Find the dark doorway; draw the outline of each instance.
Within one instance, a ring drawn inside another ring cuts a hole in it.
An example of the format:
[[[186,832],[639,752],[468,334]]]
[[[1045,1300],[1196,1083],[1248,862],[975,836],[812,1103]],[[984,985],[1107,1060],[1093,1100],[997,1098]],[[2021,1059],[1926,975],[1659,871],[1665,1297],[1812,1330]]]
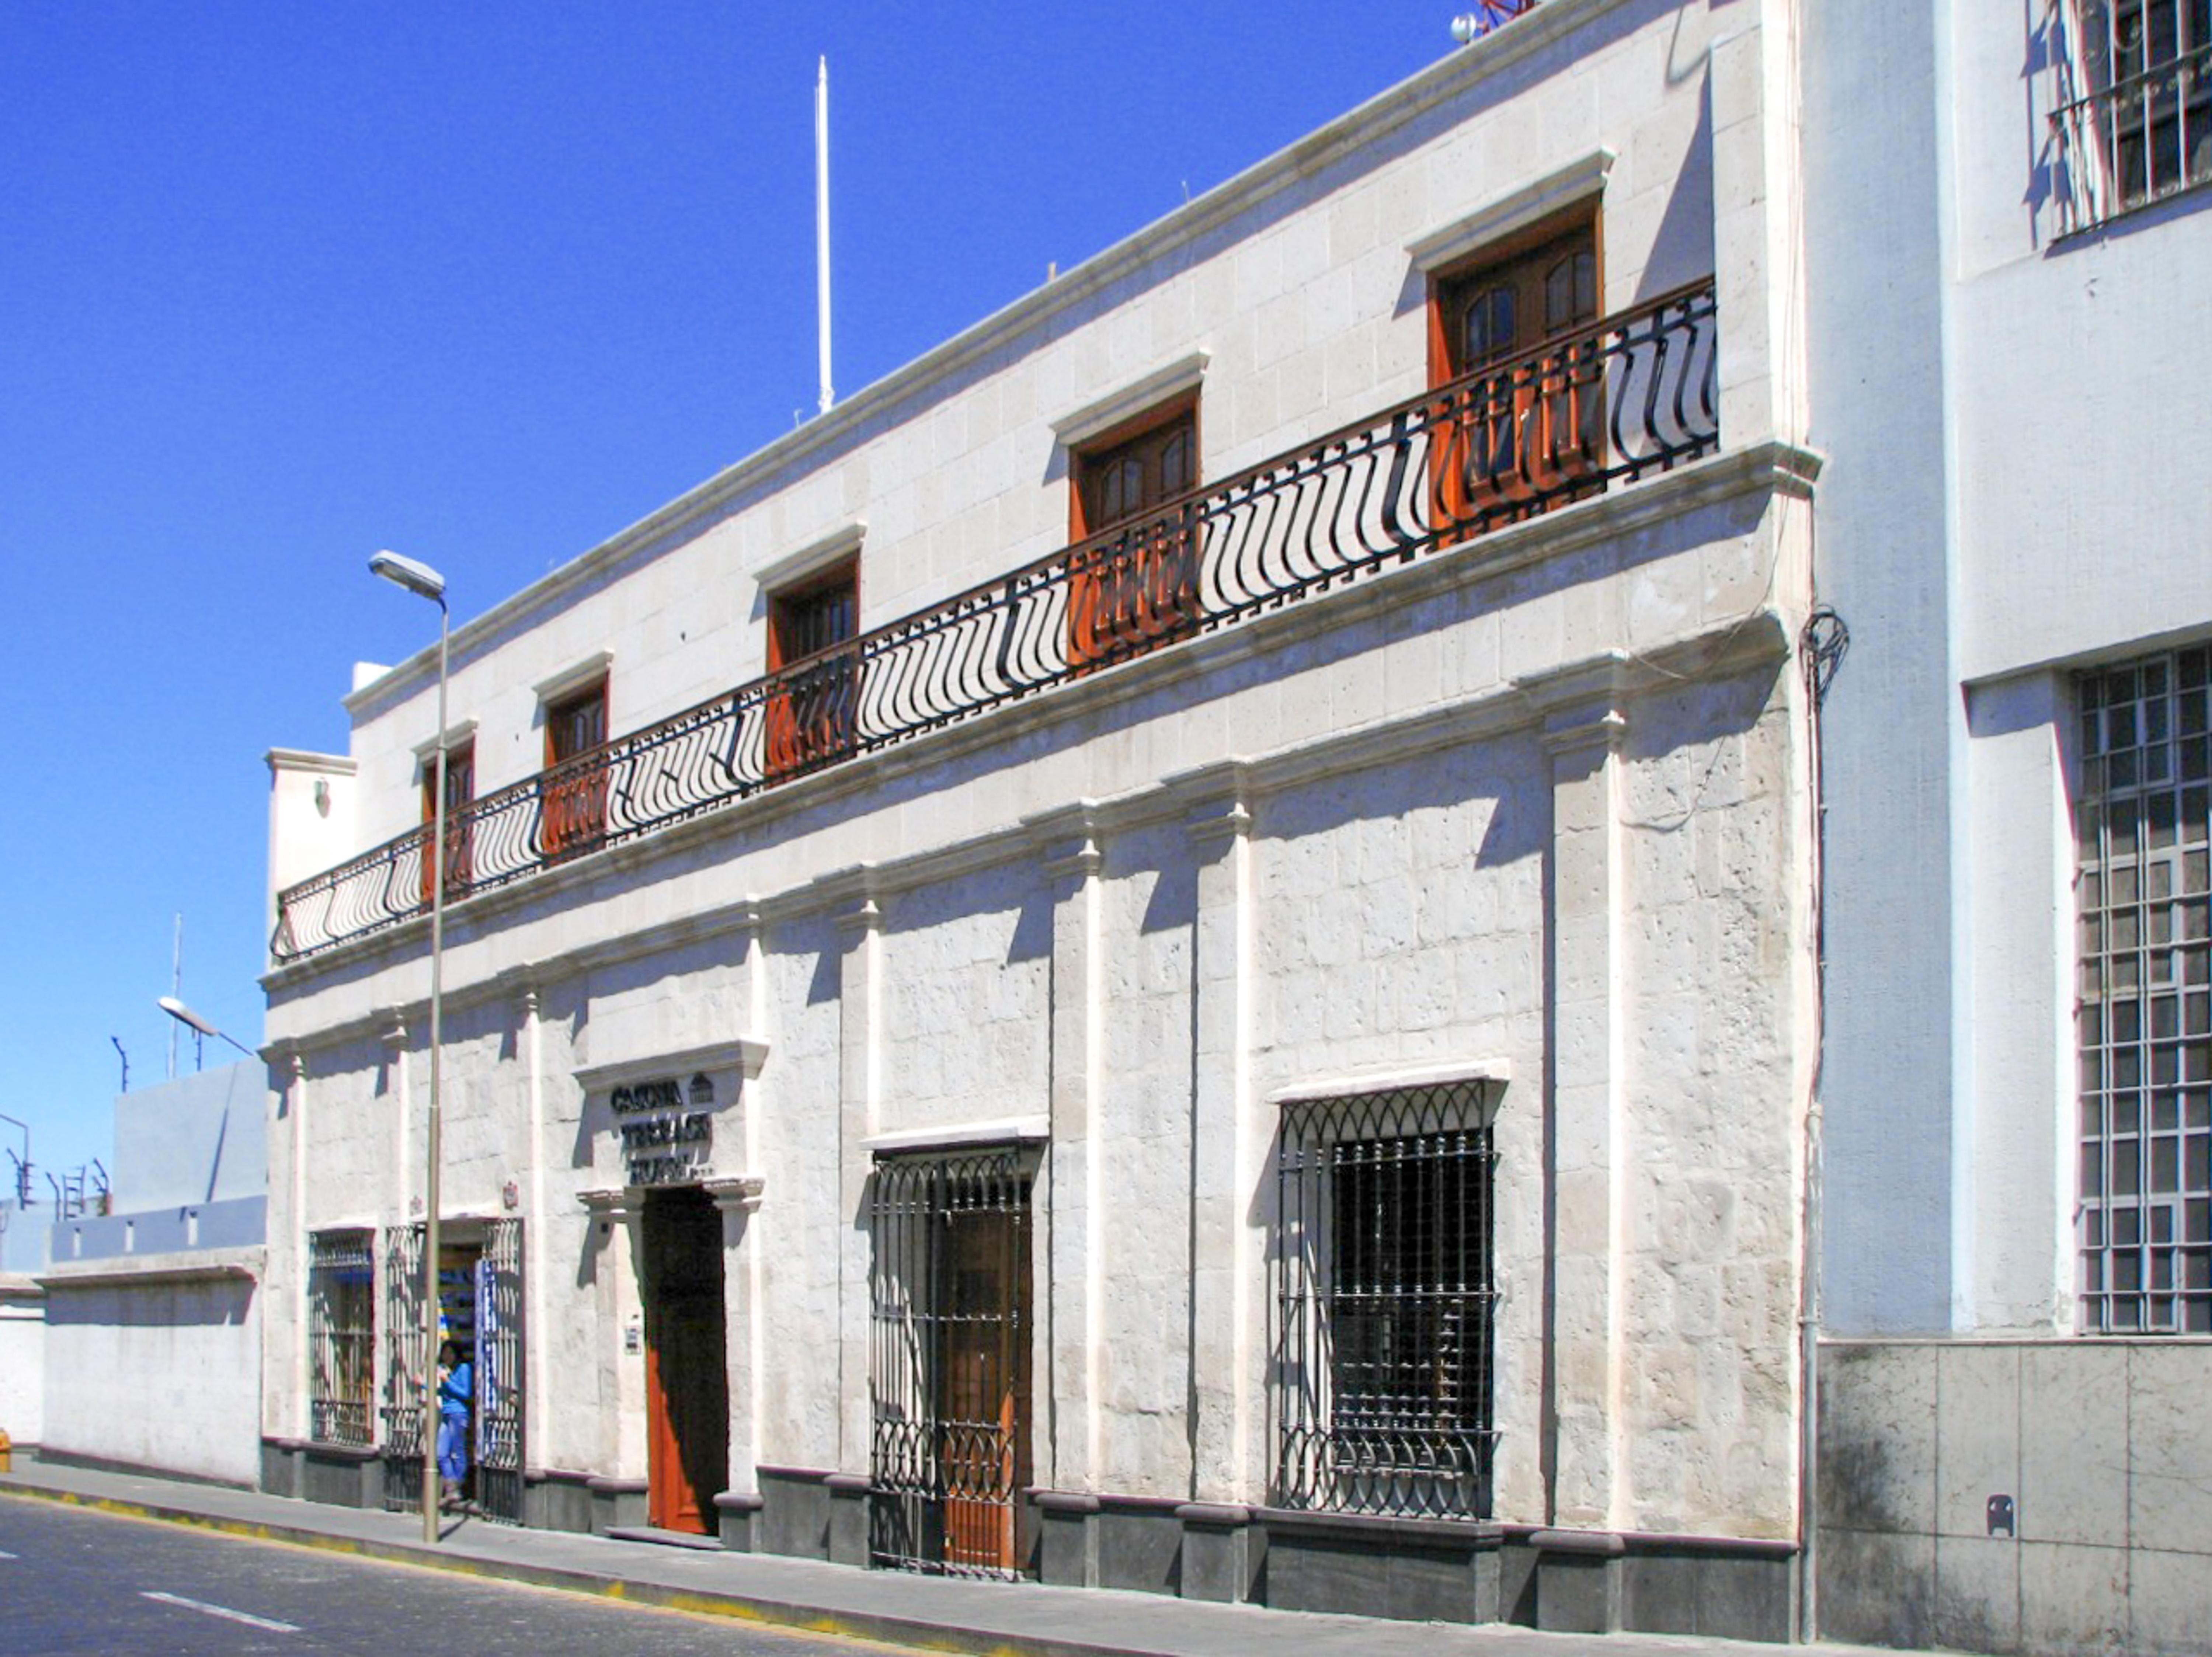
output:
[[[648,1192],[643,1211],[641,1277],[645,1320],[648,1435],[648,1522],[658,1528],[706,1535],[715,1529],[713,1500],[727,1482],[728,1430],[722,1215],[708,1195],[695,1187]]]

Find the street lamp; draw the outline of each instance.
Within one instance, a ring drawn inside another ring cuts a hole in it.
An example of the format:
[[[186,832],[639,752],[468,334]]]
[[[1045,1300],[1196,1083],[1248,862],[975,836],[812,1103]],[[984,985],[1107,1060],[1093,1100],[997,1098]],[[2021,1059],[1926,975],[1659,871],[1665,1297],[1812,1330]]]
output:
[[[198,1014],[175,997],[165,996],[157,998],[157,1005],[167,1014],[192,1030],[200,1037],[212,1036],[227,1042],[248,1058],[257,1058],[260,1056]]]
[[[426,1217],[423,1255],[422,1508],[424,1541],[434,1545],[440,1540],[439,1517],[437,1356],[440,1324],[438,1263],[440,1244],[442,929],[446,894],[448,639],[450,624],[443,576],[426,565],[387,550],[376,553],[368,562],[371,573],[440,606],[441,616],[430,876],[432,895],[428,1047],[430,1071],[426,1140]]]

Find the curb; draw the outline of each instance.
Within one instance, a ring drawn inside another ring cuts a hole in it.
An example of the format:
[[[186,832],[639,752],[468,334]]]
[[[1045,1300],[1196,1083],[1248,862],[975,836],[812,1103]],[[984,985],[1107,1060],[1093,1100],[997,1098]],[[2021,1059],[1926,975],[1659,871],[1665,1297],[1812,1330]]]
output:
[[[878,1612],[834,1612],[790,1602],[696,1590],[570,1568],[501,1561],[436,1551],[426,1545],[337,1536],[303,1526],[232,1519],[184,1508],[118,1497],[98,1496],[0,1479],[0,1496],[43,1502],[141,1520],[170,1523],[246,1540],[275,1543],[484,1580],[505,1581],[642,1606],[928,1651],[964,1654],[969,1657],[1160,1657],[1157,1648],[1115,1646],[1048,1636],[996,1634]]]

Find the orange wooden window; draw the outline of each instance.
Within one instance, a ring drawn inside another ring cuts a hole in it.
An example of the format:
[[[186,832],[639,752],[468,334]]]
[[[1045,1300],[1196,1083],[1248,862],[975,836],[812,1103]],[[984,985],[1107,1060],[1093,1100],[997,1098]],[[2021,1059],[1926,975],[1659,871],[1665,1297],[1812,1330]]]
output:
[[[768,666],[771,673],[786,674],[766,703],[766,769],[771,780],[799,774],[851,752],[854,735],[859,689],[858,655],[852,645],[858,635],[858,560],[848,560],[793,588],[769,598]]]
[[[1197,404],[1194,395],[1161,406],[1121,426],[1071,457],[1071,542],[1102,537],[1073,555],[1070,574],[1068,646],[1071,661],[1079,665],[1133,655],[1193,631],[1199,616],[1196,534],[1182,517],[1146,517],[1199,483]]]
[[[446,770],[447,828],[444,861],[446,891],[449,901],[465,893],[471,882],[472,826],[463,811],[473,798],[473,743],[463,743],[447,750]],[[434,753],[424,766],[422,792],[423,824],[433,825],[436,816],[436,758]],[[425,837],[420,879],[422,901],[430,902],[433,877],[430,841]]]
[[[596,847],[605,838],[608,774],[604,762],[592,764],[586,757],[603,746],[607,739],[608,684],[604,679],[548,705],[545,711],[545,761],[547,774],[543,792],[542,837],[548,859],[578,855]]]
[[[1602,367],[1589,326],[1597,318],[1601,283],[1597,220],[1594,205],[1571,209],[1431,282],[1430,373],[1432,385],[1494,368],[1500,371],[1455,396],[1437,430],[1432,464],[1443,522],[1460,522],[1547,496],[1602,468]]]

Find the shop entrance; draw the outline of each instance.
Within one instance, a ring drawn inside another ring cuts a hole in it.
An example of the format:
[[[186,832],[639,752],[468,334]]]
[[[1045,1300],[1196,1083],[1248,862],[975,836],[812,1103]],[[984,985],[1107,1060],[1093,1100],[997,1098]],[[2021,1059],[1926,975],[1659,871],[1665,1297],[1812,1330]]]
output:
[[[876,1164],[873,1199],[872,1555],[878,1563],[950,1575],[1018,1575],[1030,1553],[1018,1492],[1030,1482],[1031,1294],[1030,1162],[1021,1150],[1006,1150],[949,1158],[887,1158]]]
[[[645,1320],[648,1458],[648,1523],[658,1528],[707,1536],[716,1529],[713,1499],[727,1483],[728,1426],[722,1214],[705,1192],[695,1187],[648,1191],[643,1208],[641,1278]]]
[[[441,1242],[438,1281],[440,1347],[449,1342],[470,1371],[466,1471],[453,1496],[489,1519],[519,1525],[522,1518],[523,1350],[521,1221],[448,1221]],[[417,1222],[386,1229],[384,1248],[385,1395],[382,1412],[386,1507],[416,1511],[422,1501],[424,1325],[421,1272],[426,1228]]]

